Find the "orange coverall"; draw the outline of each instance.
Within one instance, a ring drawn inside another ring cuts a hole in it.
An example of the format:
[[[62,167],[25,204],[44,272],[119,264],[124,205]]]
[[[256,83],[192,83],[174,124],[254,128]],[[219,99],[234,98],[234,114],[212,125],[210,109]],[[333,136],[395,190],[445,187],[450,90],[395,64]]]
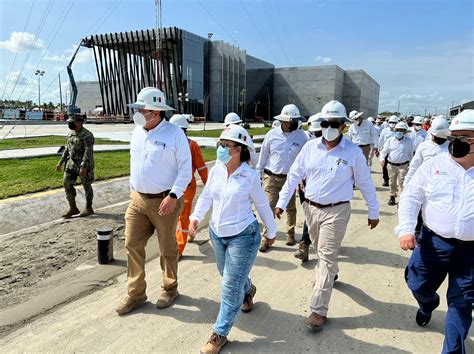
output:
[[[206,184],[208,176],[208,169],[205,163],[200,147],[195,141],[188,139],[190,147],[192,159],[192,179],[184,193],[184,207],[179,217],[177,230],[176,233],[176,237],[178,245],[178,253],[182,255],[187,242],[189,223],[190,223],[189,218],[192,210],[193,200],[196,193],[197,185],[195,177],[196,170],[199,174],[203,183]]]

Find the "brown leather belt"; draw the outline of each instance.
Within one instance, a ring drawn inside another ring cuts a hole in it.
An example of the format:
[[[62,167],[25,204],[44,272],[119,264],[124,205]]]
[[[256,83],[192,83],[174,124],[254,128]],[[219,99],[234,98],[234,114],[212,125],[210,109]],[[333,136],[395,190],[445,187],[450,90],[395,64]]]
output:
[[[155,194],[144,193],[138,192],[140,195],[148,199],[157,199],[159,198],[164,199],[170,192],[170,190],[168,190],[163,192]]]
[[[367,144],[363,145],[357,145],[361,148],[370,146],[370,144]]]
[[[334,203],[328,204],[325,205],[314,202],[306,198],[305,197],[305,201],[309,204],[316,207],[321,209],[324,208],[332,207],[343,204],[348,203],[350,202],[348,201],[342,201]]]
[[[276,174],[271,171],[267,169],[264,169],[264,173],[270,176],[273,176],[281,178],[285,178],[288,176],[285,174]]]

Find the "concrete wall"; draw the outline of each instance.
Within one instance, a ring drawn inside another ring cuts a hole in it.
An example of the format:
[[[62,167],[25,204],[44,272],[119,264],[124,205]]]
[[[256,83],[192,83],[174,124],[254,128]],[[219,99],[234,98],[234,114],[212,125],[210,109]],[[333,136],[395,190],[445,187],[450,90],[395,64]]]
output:
[[[345,106],[348,113],[353,110],[363,111],[366,118],[370,116],[375,117],[378,113],[380,86],[378,83],[363,70],[346,70],[344,77],[344,86],[342,102]]]
[[[76,101],[76,105],[81,109],[81,113],[92,115],[94,110],[97,106],[102,106],[102,102],[99,83],[98,81],[76,81],[78,92]]]
[[[273,88],[274,68],[269,68],[267,69],[252,69],[246,71],[246,101],[245,118],[253,120],[256,116],[261,117],[265,120],[270,120],[274,111],[271,110],[271,102],[273,102]],[[269,112],[269,107],[270,109],[270,115]]]
[[[293,103],[299,108],[300,112],[303,116],[309,116],[319,112],[324,104],[331,100],[341,100],[343,95],[344,79],[344,70],[334,64],[330,66],[277,68],[274,71],[273,97],[272,110],[275,114],[281,111],[282,107],[289,103]]]

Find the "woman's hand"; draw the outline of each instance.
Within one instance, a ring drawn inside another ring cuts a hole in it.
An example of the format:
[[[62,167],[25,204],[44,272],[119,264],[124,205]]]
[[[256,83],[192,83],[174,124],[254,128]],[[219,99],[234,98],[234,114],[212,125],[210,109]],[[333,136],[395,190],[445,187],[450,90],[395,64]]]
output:
[[[190,221],[189,228],[189,234],[191,237],[195,237],[196,236],[197,228],[199,221],[195,219],[194,219]]]

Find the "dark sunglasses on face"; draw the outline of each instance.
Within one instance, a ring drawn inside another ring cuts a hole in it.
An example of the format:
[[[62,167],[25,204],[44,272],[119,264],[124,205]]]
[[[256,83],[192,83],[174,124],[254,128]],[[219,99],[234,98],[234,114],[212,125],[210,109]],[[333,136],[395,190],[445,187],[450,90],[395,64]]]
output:
[[[340,126],[343,124],[339,121],[331,121],[323,120],[325,121],[321,121],[320,126],[321,124],[321,128],[327,128],[329,127],[337,129],[341,127]]]
[[[459,141],[463,142],[469,143],[469,140],[474,140],[474,137],[464,136],[449,135],[448,137],[447,135],[447,140],[451,142],[455,140],[456,139],[461,140]]]
[[[236,146],[236,145],[231,143],[225,142],[220,142],[220,140],[217,144],[218,148],[220,146],[224,148],[235,148]]]

